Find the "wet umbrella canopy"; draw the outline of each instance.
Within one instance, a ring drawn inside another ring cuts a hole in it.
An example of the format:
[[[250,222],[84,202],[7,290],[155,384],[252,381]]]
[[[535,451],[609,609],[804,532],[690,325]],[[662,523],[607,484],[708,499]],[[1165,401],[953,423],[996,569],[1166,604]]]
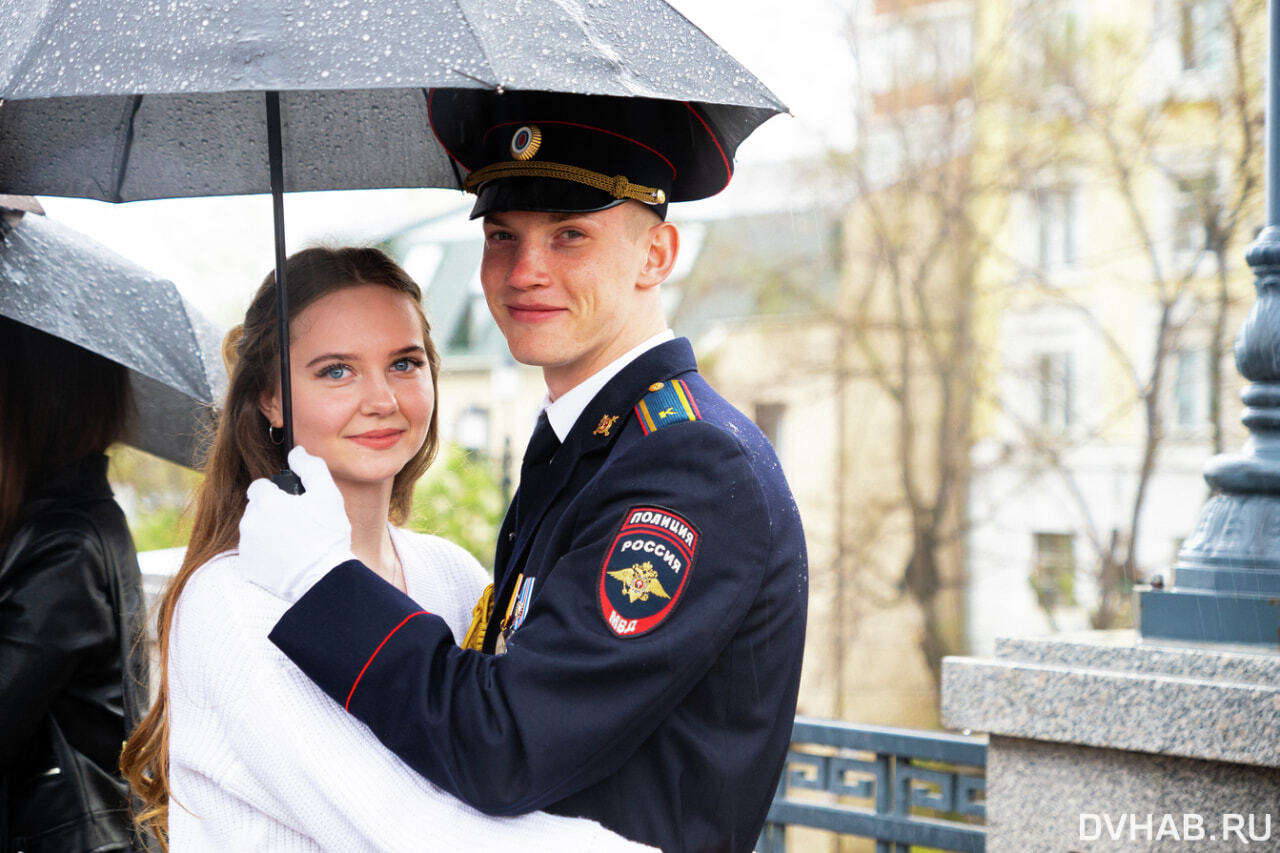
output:
[[[189,305],[173,284],[124,259],[77,232],[39,215],[26,215],[0,231],[0,315],[44,331],[127,366],[139,416],[128,444],[182,465],[193,466],[204,430],[211,425],[212,404],[225,392],[226,376],[220,357],[221,330]]]
[[[281,91],[285,191],[390,187],[458,186],[455,174],[427,128],[426,87],[508,88],[691,100],[706,104],[714,121],[743,126],[737,140],[784,107],[766,88],[704,34],[661,0],[383,0],[296,0],[133,2],[126,0],[0,0],[0,190],[115,200],[269,192],[263,91]]]
[[[742,138],[784,107],[766,87],[663,0],[223,0],[0,0],[0,192],[76,196],[115,201],[184,196],[271,192],[275,198],[278,281],[284,256],[282,191],[392,187],[461,186],[461,177],[429,132],[426,90],[436,87],[536,90],[694,101],[731,154]],[[282,365],[287,445],[292,443],[287,365]]]

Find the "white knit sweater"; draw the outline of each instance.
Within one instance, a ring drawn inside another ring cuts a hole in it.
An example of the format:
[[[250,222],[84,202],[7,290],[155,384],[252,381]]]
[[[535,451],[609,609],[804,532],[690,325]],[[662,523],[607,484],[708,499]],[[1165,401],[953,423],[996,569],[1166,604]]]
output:
[[[487,817],[424,780],[378,742],[371,732],[321,691],[266,639],[288,605],[237,575],[235,553],[229,551],[197,570],[180,597],[173,625],[169,652],[170,722],[170,840],[173,853],[193,851],[342,851],[630,851],[651,849],[622,839],[593,822],[538,813],[512,818]],[[424,608],[443,617],[457,638],[466,633],[471,609],[488,578],[470,554],[443,539],[392,529],[393,541],[404,567],[408,594]]]

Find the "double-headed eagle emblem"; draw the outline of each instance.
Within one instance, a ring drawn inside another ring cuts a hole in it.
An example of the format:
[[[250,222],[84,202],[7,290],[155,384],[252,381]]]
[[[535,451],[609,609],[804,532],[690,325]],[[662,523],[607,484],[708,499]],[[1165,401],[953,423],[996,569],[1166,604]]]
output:
[[[604,415],[593,432],[592,434],[596,436],[609,436],[613,427],[620,417],[616,415]]]
[[[632,604],[638,601],[648,601],[650,594],[669,599],[670,595],[665,591],[651,562],[646,561],[627,568],[606,572],[609,576],[621,581],[623,585],[623,592]]]

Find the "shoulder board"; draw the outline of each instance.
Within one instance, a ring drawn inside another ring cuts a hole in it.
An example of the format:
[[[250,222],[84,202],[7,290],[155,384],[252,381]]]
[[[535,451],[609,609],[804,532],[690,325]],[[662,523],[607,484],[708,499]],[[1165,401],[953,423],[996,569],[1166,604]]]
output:
[[[701,415],[697,405],[687,386],[682,380],[676,379],[664,382],[657,382],[649,386],[648,392],[635,407],[635,412],[645,435],[663,427],[682,422],[701,420]]]

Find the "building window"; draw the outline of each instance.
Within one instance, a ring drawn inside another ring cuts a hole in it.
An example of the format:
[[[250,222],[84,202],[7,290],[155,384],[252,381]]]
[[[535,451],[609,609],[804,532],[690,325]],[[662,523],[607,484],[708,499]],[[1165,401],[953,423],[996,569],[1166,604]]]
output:
[[[1173,246],[1176,253],[1197,253],[1206,248],[1206,217],[1210,208],[1215,202],[1219,187],[1216,172],[1207,172],[1198,175],[1176,178],[1174,182],[1176,190]]]
[[[1047,84],[1068,82],[1076,78],[1081,54],[1082,40],[1082,22],[1073,0],[1015,0],[1014,39],[1010,46],[1014,57],[1011,68],[1016,77],[1015,85],[1020,86],[1030,81]]]
[[[1053,269],[1071,265],[1077,262],[1077,245],[1076,223],[1077,193],[1074,187],[1060,186],[1044,188],[1033,191],[1034,212],[1036,232],[1036,263],[1042,269]]]
[[[886,16],[890,23],[880,31],[874,43],[874,59],[866,63],[868,90],[878,94],[894,92],[905,95],[915,88],[951,92],[954,82],[968,77],[972,70],[973,58],[973,35],[971,19],[966,15],[936,15],[927,13],[918,15],[902,15]]]
[[[1204,427],[1209,416],[1210,390],[1207,353],[1203,350],[1176,351],[1173,355],[1174,378],[1172,408],[1173,424],[1181,430],[1193,430]]]
[[[1045,21],[1040,34],[1041,41],[1040,49],[1044,71],[1052,78],[1071,76],[1080,55],[1080,43],[1079,26],[1074,9],[1064,5],[1053,9]]]
[[[1074,588],[1075,572],[1074,539],[1072,534],[1038,532],[1034,534],[1035,558],[1030,580],[1040,606],[1046,610],[1075,604]]]
[[[488,409],[470,405],[459,413],[455,422],[454,441],[466,451],[469,456],[482,459],[487,455],[490,437],[490,417]]]
[[[754,407],[754,421],[775,448],[779,447],[782,423],[785,412],[785,405],[781,403],[773,403],[757,402]]]
[[[1036,373],[1039,407],[1038,422],[1041,427],[1054,432],[1065,432],[1072,424],[1073,364],[1072,354],[1068,352],[1041,353],[1036,359]]]
[[[1224,30],[1223,0],[1177,0],[1176,10],[1179,51],[1182,71],[1193,71],[1216,68],[1221,65],[1223,52]]]
[[[473,340],[472,330],[474,323],[474,300],[469,298],[464,305],[463,310],[453,330],[448,339],[447,348],[451,351],[466,351],[472,346]]]

